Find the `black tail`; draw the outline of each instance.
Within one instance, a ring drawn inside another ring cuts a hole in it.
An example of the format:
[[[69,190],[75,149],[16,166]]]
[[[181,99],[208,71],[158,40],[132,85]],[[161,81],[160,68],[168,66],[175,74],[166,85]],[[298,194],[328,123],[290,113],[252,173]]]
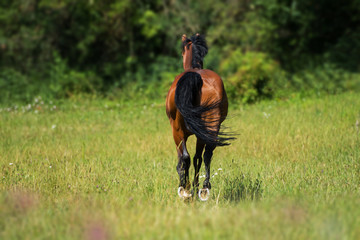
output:
[[[220,125],[220,118],[211,118],[210,111],[216,108],[219,108],[221,103],[220,101],[213,103],[198,104],[202,86],[203,82],[200,74],[193,72],[187,72],[178,81],[175,93],[175,103],[177,107],[184,119],[187,127],[193,133],[199,138],[203,140],[207,144],[218,146],[222,146],[229,145],[228,140],[235,139],[232,137],[226,137],[226,134],[214,130],[210,127],[216,124]],[[204,114],[207,117],[204,120]]]

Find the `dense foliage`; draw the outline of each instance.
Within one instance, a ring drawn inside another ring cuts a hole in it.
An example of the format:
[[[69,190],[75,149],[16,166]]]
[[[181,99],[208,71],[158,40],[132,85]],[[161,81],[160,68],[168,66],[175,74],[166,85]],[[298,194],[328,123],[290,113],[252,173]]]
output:
[[[130,97],[137,93],[149,97],[164,96],[168,87],[175,75],[181,72],[180,39],[183,33],[192,34],[198,32],[206,35],[210,49],[209,54],[205,59],[204,66],[219,72],[224,79],[232,99],[239,99],[245,102],[252,102],[262,98],[283,97],[294,91],[306,92],[310,91],[335,93],[359,88],[360,53],[360,5],[357,0],[346,0],[342,1],[328,0],[315,1],[305,0],[301,1],[269,0],[188,1],[104,0],[57,0],[0,0],[0,102],[15,101],[28,101],[37,95],[52,98],[68,97],[80,93],[100,94],[112,97]]]

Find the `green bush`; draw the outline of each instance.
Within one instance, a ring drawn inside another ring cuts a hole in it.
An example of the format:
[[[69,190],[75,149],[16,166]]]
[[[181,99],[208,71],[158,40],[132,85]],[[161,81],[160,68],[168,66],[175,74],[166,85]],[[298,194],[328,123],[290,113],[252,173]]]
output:
[[[258,52],[249,52],[243,53],[238,49],[234,51],[221,63],[220,68],[221,73],[227,85],[227,90],[231,98],[236,99],[240,99],[244,103],[250,103],[259,100],[273,97],[275,89],[284,83],[285,74],[281,69],[276,61],[272,60],[269,56],[264,53]]]
[[[55,53],[53,62],[47,64],[48,68],[47,72],[38,73],[34,71],[28,74],[24,74],[17,70],[10,68],[3,68],[0,72],[0,103],[5,103],[9,104],[19,102],[30,102],[37,96],[41,96],[45,99],[49,99],[69,97],[79,94],[97,94],[101,91],[102,85],[102,79],[97,76],[94,72],[88,71],[81,72],[69,68],[64,60],[61,59],[59,55]]]
[[[135,99],[139,98],[146,99],[158,99],[160,98],[165,99],[167,93],[170,87],[176,76],[183,71],[182,67],[182,63],[180,58],[165,57],[159,57],[156,61],[150,64],[145,68],[143,67],[139,67],[133,72],[129,71],[125,73],[123,77],[126,80],[120,79],[117,83],[107,95],[111,98],[120,98],[124,100],[129,99]]]
[[[50,83],[49,88],[49,92],[55,97],[69,97],[75,94],[86,93],[96,94],[100,90],[102,86],[102,80],[94,73],[90,71],[85,72],[81,72],[74,70],[70,70],[67,65],[65,61],[56,53],[54,55],[54,63],[50,65],[49,78]]]
[[[293,89],[302,92],[311,92],[320,93],[335,94],[346,91],[356,90],[360,90],[360,74],[350,72],[336,66],[336,65],[329,63],[323,63],[325,64],[316,67],[312,69],[307,69],[299,72],[291,76],[290,81]]]
[[[36,95],[36,90],[34,86],[30,84],[30,80],[28,77],[13,69],[2,69],[0,72],[0,102],[3,103],[19,102],[30,101],[31,97]]]

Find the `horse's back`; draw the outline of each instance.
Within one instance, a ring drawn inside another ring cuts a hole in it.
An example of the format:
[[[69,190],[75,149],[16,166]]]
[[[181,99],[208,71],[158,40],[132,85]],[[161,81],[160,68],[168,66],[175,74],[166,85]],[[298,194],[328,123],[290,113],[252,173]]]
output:
[[[223,82],[221,78],[218,74],[211,70],[207,69],[192,69],[182,73],[177,76],[172,84],[168,93],[166,103],[166,111],[169,118],[172,116],[174,118],[176,114],[176,107],[174,97],[175,99],[175,91],[178,80],[187,72],[194,72],[199,73],[202,79],[203,85],[201,91],[201,97],[200,104],[206,103],[217,102],[217,101],[221,102],[220,106],[221,118],[222,118],[221,122],[224,120],[227,114],[228,104],[227,96],[224,87]]]
[[[200,103],[205,105],[211,103],[219,102],[218,108],[211,111],[210,115],[214,116],[218,115],[220,119],[220,123],[224,121],[227,115],[228,111],[228,101],[223,82],[221,78],[218,74],[211,70],[207,69],[201,69],[196,71],[196,72],[200,74],[203,81],[203,84],[201,92],[201,99]]]
[[[201,76],[203,83],[202,94],[204,94],[209,91],[211,94],[218,93],[216,94],[220,96],[218,97],[223,97],[223,96],[225,92],[224,86],[221,78],[218,74],[211,70],[206,69],[202,69],[197,71]]]

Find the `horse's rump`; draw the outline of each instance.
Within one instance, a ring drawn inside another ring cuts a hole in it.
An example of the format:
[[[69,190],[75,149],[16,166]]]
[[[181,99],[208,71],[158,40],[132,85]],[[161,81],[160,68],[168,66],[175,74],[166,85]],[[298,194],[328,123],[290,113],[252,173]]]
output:
[[[204,84],[201,76],[199,73],[191,71],[192,72],[186,72],[177,82],[175,93],[175,103],[178,110],[184,118],[185,124],[189,131],[193,133],[207,144],[218,146],[228,145],[227,141],[232,138],[223,137],[219,130],[222,119],[221,112],[221,108],[223,99],[210,97],[215,94],[209,94],[209,98],[202,94],[203,84]]]

